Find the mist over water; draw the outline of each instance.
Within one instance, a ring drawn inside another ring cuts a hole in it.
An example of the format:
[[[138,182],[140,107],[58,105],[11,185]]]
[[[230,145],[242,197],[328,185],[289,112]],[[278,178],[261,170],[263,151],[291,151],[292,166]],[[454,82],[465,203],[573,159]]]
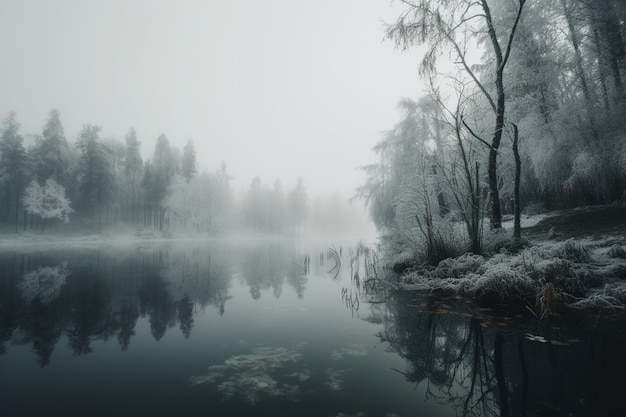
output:
[[[78,415],[387,417],[426,416],[622,416],[626,339],[626,138],[626,4],[623,0],[497,1],[295,1],[115,0],[83,2],[72,0],[4,0],[0,6],[0,92],[0,415],[4,416]]]

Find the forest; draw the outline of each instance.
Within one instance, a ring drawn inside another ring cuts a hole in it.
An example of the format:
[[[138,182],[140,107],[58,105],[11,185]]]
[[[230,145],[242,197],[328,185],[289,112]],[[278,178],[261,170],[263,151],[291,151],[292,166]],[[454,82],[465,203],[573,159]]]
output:
[[[101,137],[99,125],[85,124],[74,142],[66,138],[59,111],[52,109],[40,134],[21,134],[16,114],[12,112],[3,120],[0,144],[0,229],[8,233],[32,232],[37,233],[100,233],[113,227],[135,227],[139,236],[170,236],[177,233],[201,235],[213,235],[241,231],[274,235],[293,236],[305,228],[332,228],[345,231],[347,227],[355,227],[352,209],[346,201],[335,195],[309,198],[302,177],[287,189],[278,178],[271,186],[263,183],[260,177],[253,178],[248,189],[238,193],[231,185],[231,178],[224,161],[217,170],[199,172],[196,152],[191,138],[181,150],[171,144],[166,134],[159,135],[151,158],[141,156],[141,144],[134,128],[130,128],[123,142],[114,138]]]
[[[621,204],[626,196],[626,6],[623,1],[556,0],[536,2],[522,0],[479,2],[460,0],[432,1],[402,0],[403,12],[385,30],[386,37],[406,53],[424,55],[418,72],[426,87],[419,99],[403,99],[398,104],[400,119],[374,148],[379,161],[364,167],[367,179],[357,193],[368,202],[371,216],[391,253],[409,252],[413,264],[427,263],[435,265],[441,260],[466,253],[482,254],[512,248],[524,238],[520,223],[521,216],[553,210],[605,204]]]

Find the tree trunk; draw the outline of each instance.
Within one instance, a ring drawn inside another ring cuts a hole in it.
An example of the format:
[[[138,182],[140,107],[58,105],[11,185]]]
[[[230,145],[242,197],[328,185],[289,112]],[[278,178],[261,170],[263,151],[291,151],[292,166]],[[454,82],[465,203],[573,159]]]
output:
[[[518,141],[519,137],[518,132],[518,127],[516,124],[512,124],[514,129],[513,150],[515,162],[514,196],[514,237],[518,239],[521,238],[521,217],[520,194],[521,159],[518,148]]]
[[[495,82],[496,86],[497,99],[495,105],[491,102],[496,115],[495,129],[489,152],[488,167],[489,188],[492,212],[491,215],[490,224],[492,229],[501,229],[502,217],[498,186],[497,169],[497,161],[498,151],[503,133],[505,109],[505,94],[503,76],[504,69],[509,58],[513,40],[522,12],[526,0],[520,0],[518,9],[515,21],[508,38],[508,42],[504,50],[504,52],[495,30],[491,13],[487,0],[482,0],[481,5],[485,15],[485,19],[488,33],[493,49],[495,55],[496,73],[496,78]]]
[[[481,243],[481,233],[480,210],[480,197],[479,174],[479,165],[477,161],[475,164],[475,179],[476,183],[473,189],[472,202],[472,228],[473,232],[472,237],[472,253],[478,254],[482,252]],[[471,183],[471,176],[469,179]]]

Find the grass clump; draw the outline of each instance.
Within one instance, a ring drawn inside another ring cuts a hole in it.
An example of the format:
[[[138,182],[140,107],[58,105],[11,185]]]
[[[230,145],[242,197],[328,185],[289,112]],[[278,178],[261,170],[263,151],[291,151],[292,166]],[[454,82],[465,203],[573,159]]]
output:
[[[591,261],[591,257],[588,251],[584,245],[572,238],[571,238],[563,242],[558,244],[552,247],[549,253],[553,257],[557,257],[562,259],[569,260],[573,262],[582,263]]]
[[[572,302],[575,306],[591,306],[616,308],[622,304],[626,305],[626,282],[619,285],[610,283],[622,278],[626,278],[626,263],[595,259],[585,245],[573,239],[542,246],[527,247],[517,254],[513,254],[503,251],[489,257],[467,253],[457,257],[444,259],[438,265],[417,268],[404,275],[403,281],[407,289],[441,293],[454,293],[470,296],[482,304],[498,304],[507,303],[527,306],[536,316],[541,318],[548,315],[558,307]]]
[[[467,288],[469,294],[478,301],[483,303],[496,302],[505,302],[514,300],[521,301],[525,300],[537,293],[539,286],[538,282],[530,277],[522,268],[516,267],[506,264],[492,264],[487,268],[483,274],[470,276],[470,284]]]
[[[457,278],[462,277],[468,273],[475,272],[485,263],[485,258],[480,255],[466,253],[460,256],[452,258],[447,258],[441,261],[433,271],[433,276],[441,278]]]
[[[506,253],[513,254],[518,253],[531,245],[530,242],[522,238],[516,238],[510,234],[510,231],[503,229],[498,229],[487,232],[484,237],[483,248],[484,252],[488,254]]]
[[[606,283],[603,287],[593,290],[585,297],[571,304],[576,307],[595,309],[626,310],[626,283],[623,282]]]

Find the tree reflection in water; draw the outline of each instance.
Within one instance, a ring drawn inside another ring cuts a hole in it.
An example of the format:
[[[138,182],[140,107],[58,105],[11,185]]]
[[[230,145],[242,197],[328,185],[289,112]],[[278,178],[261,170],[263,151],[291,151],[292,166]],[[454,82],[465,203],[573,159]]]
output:
[[[548,321],[538,321],[532,318],[495,316],[490,312],[473,307],[469,300],[440,299],[412,294],[399,294],[387,303],[387,312],[378,315],[385,325],[379,336],[393,350],[407,360],[406,370],[396,370],[416,385],[425,384],[427,399],[452,404],[460,416],[562,416],[621,415],[623,409],[621,401],[622,379],[626,364],[623,354],[626,344],[623,322],[598,317],[590,318],[571,311],[567,320],[556,317]]]
[[[123,351],[131,345],[137,323],[140,318],[147,318],[153,338],[158,341],[163,338],[168,330],[177,326],[185,338],[190,338],[194,324],[194,312],[213,306],[221,317],[226,311],[232,277],[238,274],[248,287],[253,298],[259,298],[262,292],[269,289],[278,299],[285,283],[293,287],[299,297],[303,296],[308,278],[300,261],[306,257],[293,246],[278,243],[266,245],[232,246],[216,245],[189,247],[156,247],[127,249],[123,252],[99,249],[36,253],[0,253],[0,355],[6,351],[6,343],[31,344],[41,366],[47,366],[57,343],[65,335],[73,355],[84,355],[93,351],[93,341],[115,338]]]

